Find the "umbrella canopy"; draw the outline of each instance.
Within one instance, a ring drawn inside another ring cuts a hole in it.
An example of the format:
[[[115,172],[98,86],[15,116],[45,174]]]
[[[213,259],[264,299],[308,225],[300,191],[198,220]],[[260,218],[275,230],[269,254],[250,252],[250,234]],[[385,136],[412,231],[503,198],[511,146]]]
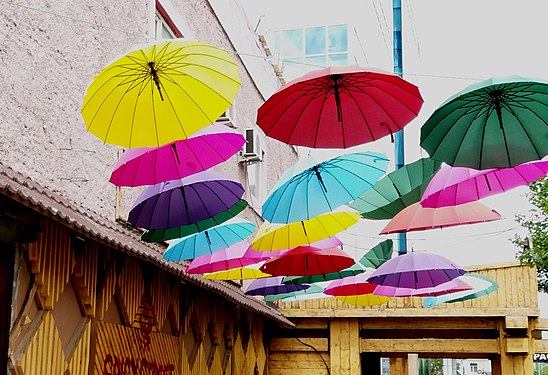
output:
[[[224,50],[202,42],[188,41],[180,39],[167,41],[138,48],[103,69],[94,79],[87,91],[82,108],[82,115],[88,130],[106,143],[118,145],[129,148],[152,146],[158,146],[181,139],[185,139],[200,129],[213,123],[233,103],[240,86],[239,67]]]
[[[331,67],[310,72],[299,78],[288,83],[271,96],[258,110],[257,123],[267,136],[288,144],[316,148],[346,148],[374,141],[399,130],[417,116],[422,105],[423,101],[418,88],[394,74],[381,71],[366,70],[357,66]]]
[[[321,249],[310,246],[300,246],[286,252],[282,255],[266,261],[260,268],[263,272],[268,273],[274,276],[303,276],[323,274],[339,271],[351,266],[355,263],[352,257],[351,257],[338,248]]]
[[[335,296],[344,296],[355,295],[372,294],[377,286],[376,284],[371,283],[367,281],[370,274],[364,273],[353,276],[345,277],[346,278],[338,279],[333,281],[325,288],[324,293],[328,295]]]
[[[144,190],[135,202],[128,216],[128,220],[133,226],[149,229],[163,229],[192,224],[212,217],[228,209],[240,200],[245,190],[240,183],[218,172],[209,170],[178,180],[170,181],[151,186]]]
[[[353,200],[359,195],[373,186],[378,179],[385,173],[389,161],[384,154],[368,152],[361,152],[342,155],[314,165],[295,175],[271,193],[262,207],[262,218],[274,223],[288,223],[305,220],[332,211],[338,207]]]
[[[472,287],[466,283],[459,277],[447,282],[431,287],[416,289],[399,287],[380,285],[375,289],[374,294],[377,295],[389,297],[421,296],[437,296],[457,292],[473,289]]]
[[[266,222],[260,227],[252,244],[252,248],[259,251],[270,251],[288,249],[312,243],[332,236],[347,229],[358,222],[360,218],[359,213],[355,212],[339,211],[320,215],[308,220],[287,224],[274,224]]]
[[[282,300],[295,297],[296,298],[300,296],[314,295],[315,294],[323,293],[324,289],[318,285],[309,285],[309,287],[305,289],[297,291],[291,292],[272,295],[268,295],[264,297],[264,302],[270,302],[278,300]]]
[[[159,229],[150,229],[144,232],[141,236],[141,240],[145,242],[160,242],[185,237],[200,232],[204,231],[213,227],[224,223],[233,218],[245,209],[248,205],[245,200],[240,200],[227,210],[223,211],[215,216],[186,225],[171,228]]]
[[[285,293],[293,292],[306,289],[310,286],[308,285],[298,285],[294,284],[290,285],[283,284],[282,281],[283,277],[268,277],[264,278],[255,280],[250,284],[245,292],[246,295],[275,295]]]
[[[382,230],[380,234],[400,233],[405,232],[426,230],[454,226],[499,220],[501,216],[498,212],[478,202],[472,202],[456,206],[435,208],[423,208],[420,203],[416,203],[406,208],[396,215]]]
[[[466,273],[466,270],[446,258],[436,254],[412,252],[391,259],[382,265],[367,278],[369,282],[380,285],[416,289],[434,287],[449,281]]]
[[[434,175],[439,169],[442,163],[429,158],[423,158],[406,165],[390,173],[378,181],[374,186],[357,197],[349,206],[361,213],[364,218],[376,220],[391,219],[399,212],[405,208],[419,201],[426,187]]]
[[[301,284],[305,284],[322,282],[334,280],[356,275],[366,272],[366,268],[360,263],[356,263],[351,266],[342,270],[334,272],[324,274],[320,274],[307,276],[290,276],[284,277],[283,283],[294,284],[292,283]]]
[[[208,273],[203,276],[205,279],[216,280],[245,280],[252,279],[267,278],[271,276],[271,275],[263,273],[263,272],[257,269],[245,267],[241,267],[224,271],[220,271],[212,273]]]
[[[179,179],[204,171],[225,161],[240,151],[245,142],[244,135],[220,124],[215,124],[200,130],[189,138],[169,143],[160,147],[148,147],[129,149],[124,152],[118,161],[112,173],[109,181],[117,186],[135,186],[152,185],[167,181]]]
[[[166,261],[180,261],[192,259],[206,255],[210,255],[220,250],[228,248],[232,245],[241,241],[247,237],[254,231],[255,227],[253,223],[244,220],[217,226],[202,232],[199,232],[183,238],[171,241],[163,256]],[[240,248],[230,250],[232,251],[241,250]]]
[[[436,306],[442,303],[451,302],[458,302],[480,297],[492,293],[499,287],[497,283],[484,275],[478,274],[468,274],[460,277],[463,281],[472,287],[472,289],[434,297],[427,297],[423,299],[423,306],[428,308]]]
[[[391,300],[391,298],[383,296],[378,296],[370,293],[370,294],[355,295],[345,296],[344,295],[340,296],[333,296],[337,299],[347,304],[366,307],[369,306],[381,305]]]
[[[448,165],[444,165],[436,174],[432,179],[426,189],[421,199],[421,206],[428,208],[434,208],[458,205],[478,200],[490,196],[508,191],[519,186],[525,185],[545,176],[548,172],[548,161],[537,161],[526,163],[510,168],[499,168],[495,169],[479,170],[463,167],[452,167]]]
[[[219,271],[223,271],[231,269],[244,267],[255,263],[253,259],[249,258],[244,258],[243,256],[250,246],[250,243],[245,241],[240,241],[224,249],[197,257],[192,260],[190,264],[186,267],[185,271],[190,274],[196,274],[211,273]]]
[[[377,268],[388,260],[392,258],[393,252],[393,240],[389,239],[379,243],[375,246],[365,254],[359,261],[363,266],[376,269]]]
[[[449,165],[467,167],[476,169],[505,168],[513,167],[523,163],[541,159],[548,154],[548,123],[544,120],[548,115],[548,82],[534,80],[527,78],[514,76],[503,78],[494,78],[472,85],[450,98],[435,111],[422,127],[420,144],[432,158],[443,161]]]

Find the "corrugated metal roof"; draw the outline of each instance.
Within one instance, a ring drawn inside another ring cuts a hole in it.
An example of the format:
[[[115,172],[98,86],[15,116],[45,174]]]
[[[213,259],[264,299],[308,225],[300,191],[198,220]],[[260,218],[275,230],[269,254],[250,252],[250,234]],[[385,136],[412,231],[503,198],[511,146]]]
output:
[[[198,275],[186,274],[182,265],[165,261],[162,257],[164,247],[154,244],[150,244],[140,241],[139,234],[70,201],[65,197],[38,184],[29,178],[0,163],[0,193],[20,202],[25,205],[86,235],[102,242],[106,242],[113,248],[156,265],[176,275],[183,281],[191,283],[215,293],[236,304],[254,312],[272,319],[285,326],[295,326],[276,309],[269,306],[262,301],[246,296],[240,288],[228,282],[208,280]]]

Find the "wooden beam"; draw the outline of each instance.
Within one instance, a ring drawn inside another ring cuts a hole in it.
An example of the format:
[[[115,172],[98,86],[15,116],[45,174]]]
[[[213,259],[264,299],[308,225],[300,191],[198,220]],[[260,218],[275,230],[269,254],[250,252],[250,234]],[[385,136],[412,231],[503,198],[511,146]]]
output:
[[[534,343],[535,349],[535,353],[540,353],[540,354],[544,353],[548,353],[548,340],[535,340]]]
[[[477,353],[500,354],[499,349],[499,339],[401,339],[397,340],[375,339],[360,339],[361,352],[368,352],[393,353],[417,353],[421,354],[434,353],[444,353],[448,354],[455,353]]]
[[[328,338],[299,338],[301,339],[293,338],[271,338],[270,349],[272,351],[295,351],[299,352],[306,351],[312,351],[327,352],[329,349],[328,342]]]
[[[329,327],[328,320],[319,318],[315,319],[310,319],[306,318],[308,319],[297,319],[293,320],[296,329],[328,329]]]
[[[533,327],[534,330],[547,331],[548,331],[548,319],[544,318],[539,318],[535,320]]]
[[[323,309],[298,309],[280,308],[280,312],[287,318],[304,318],[308,317],[313,318],[324,318],[387,317],[480,317],[503,317],[507,315],[522,315],[530,317],[536,317],[540,316],[540,309],[536,307],[528,308],[461,308],[443,309],[397,308],[387,309],[373,308],[369,309],[365,308],[359,309],[337,309],[333,308]]]
[[[468,317],[455,318],[451,317],[412,317],[404,319],[398,318],[368,318],[360,318],[360,329],[381,329],[388,330],[415,329],[430,330],[447,329],[470,330],[493,329],[497,329],[497,321],[493,318],[479,318],[471,319]]]
[[[528,317],[526,316],[506,316],[505,319],[505,328],[508,329],[527,329],[528,327]]]

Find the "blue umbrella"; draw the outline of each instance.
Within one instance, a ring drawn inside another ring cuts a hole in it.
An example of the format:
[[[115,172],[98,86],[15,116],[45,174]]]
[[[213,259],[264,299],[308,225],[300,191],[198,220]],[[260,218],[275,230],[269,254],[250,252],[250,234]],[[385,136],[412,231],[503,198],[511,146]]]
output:
[[[251,234],[255,229],[255,225],[248,221],[243,220],[239,221],[234,221],[213,227],[204,231],[200,232],[172,241],[164,254],[163,258],[168,261],[180,261],[193,259],[199,256],[210,254],[228,247],[238,242],[243,240]]]
[[[274,190],[268,198],[262,207],[262,217],[272,223],[289,223],[307,220],[319,215],[333,211],[334,209],[351,201],[374,185],[385,173],[389,160],[385,155],[371,152],[362,152],[342,155],[314,165],[296,174]]]

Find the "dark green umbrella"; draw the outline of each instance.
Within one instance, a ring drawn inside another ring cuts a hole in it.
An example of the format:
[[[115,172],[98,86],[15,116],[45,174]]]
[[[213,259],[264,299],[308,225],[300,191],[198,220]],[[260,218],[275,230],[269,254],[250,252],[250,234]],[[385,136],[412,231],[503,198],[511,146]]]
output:
[[[435,173],[439,170],[442,162],[433,160],[429,158],[422,158],[390,173],[377,182],[373,187],[362,194],[355,200],[348,205],[358,211],[365,218],[377,220],[391,219],[399,212],[405,208],[417,202],[421,199],[422,194]]]
[[[366,253],[359,261],[363,266],[376,269],[377,268],[388,260],[392,258],[393,252],[393,242],[390,238],[378,244]]]
[[[433,159],[440,160],[450,165],[481,169],[513,167],[526,162],[539,160],[548,154],[548,82],[534,80],[522,77],[514,76],[498,79],[494,78],[472,85],[450,98],[435,111],[421,128],[421,145]]]
[[[141,235],[141,240],[145,242],[158,242],[185,237],[196,233],[204,231],[222,223],[236,216],[246,208],[248,204],[245,200],[240,200],[227,210],[223,211],[211,218],[187,225],[172,228],[162,229],[154,229],[148,230]]]

